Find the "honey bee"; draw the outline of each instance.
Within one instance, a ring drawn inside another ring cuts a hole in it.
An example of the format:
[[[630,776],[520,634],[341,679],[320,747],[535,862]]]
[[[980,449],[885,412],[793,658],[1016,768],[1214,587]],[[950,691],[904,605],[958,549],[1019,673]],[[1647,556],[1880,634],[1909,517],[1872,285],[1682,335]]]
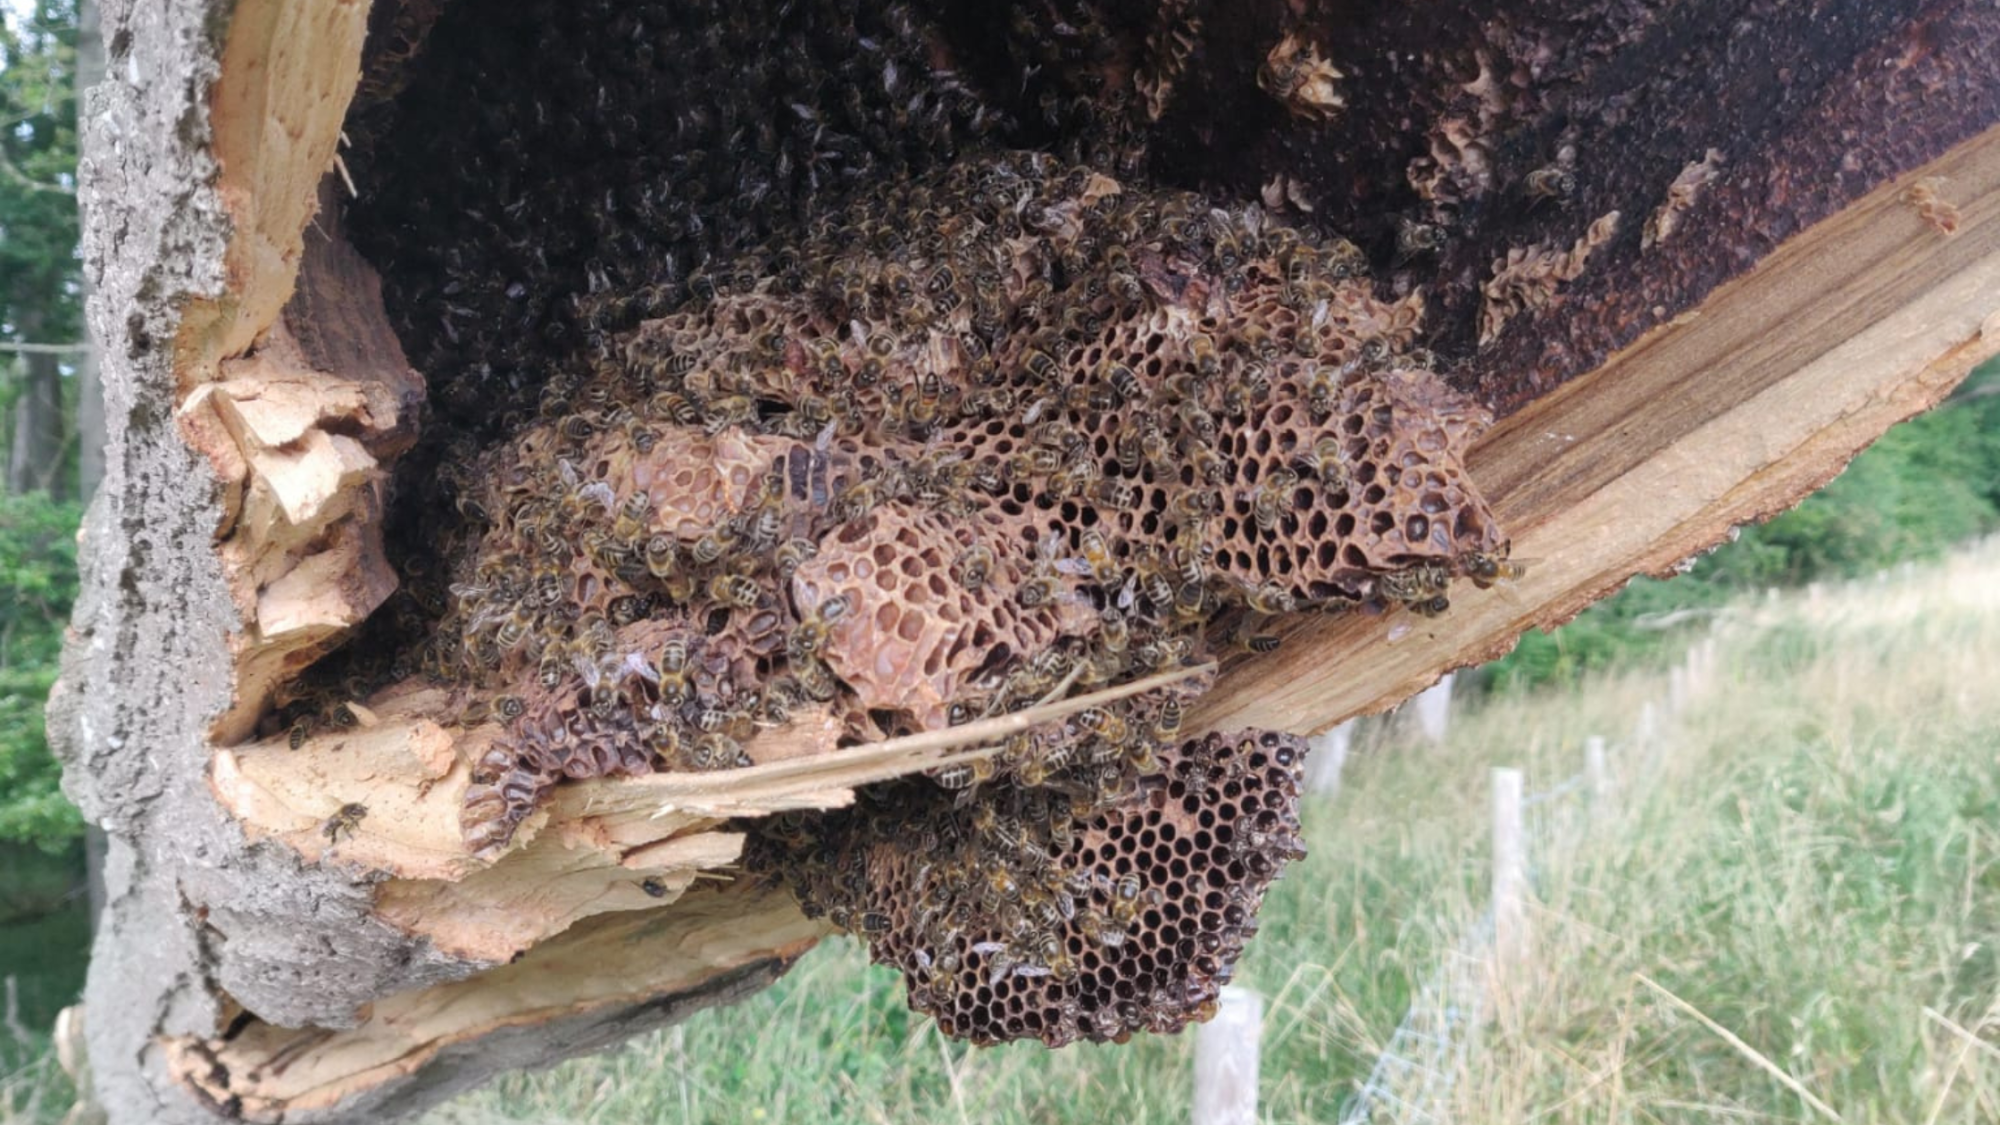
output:
[[[1288,469],[1278,469],[1273,471],[1255,487],[1250,496],[1252,518],[1258,529],[1268,534],[1276,532],[1283,513],[1290,508],[1292,501],[1291,493],[1298,483],[1298,474]]]
[[[1386,598],[1413,606],[1434,601],[1443,597],[1447,591],[1450,577],[1449,571],[1439,563],[1421,563],[1399,571],[1381,575],[1376,580],[1376,590]]]
[[[809,657],[802,659],[794,659],[789,670],[808,698],[822,702],[831,700],[838,693],[840,685],[838,679],[816,658]]]
[[[662,702],[676,707],[691,697],[691,691],[688,647],[685,638],[676,637],[667,641],[663,647],[657,667],[659,696]]]
[[[952,577],[961,588],[969,592],[975,592],[983,588],[989,580],[995,567],[995,556],[991,549],[983,544],[977,543],[961,552],[952,565]]]
[[[845,367],[842,359],[838,341],[830,337],[821,336],[812,340],[809,349],[813,359],[817,362],[821,376],[829,380],[837,380],[845,374]]]
[[[1097,482],[1091,490],[1091,496],[1097,502],[1116,511],[1137,511],[1143,500],[1143,494],[1139,487],[1127,481],[1112,479],[1105,479]]]
[[[346,832],[351,837],[358,829],[359,824],[367,816],[369,811],[365,805],[354,801],[343,805],[322,824],[322,831],[329,842],[337,843],[341,832]]]
[[[617,539],[628,541],[639,538],[645,533],[653,506],[650,494],[642,489],[630,495],[620,506],[612,528],[612,536]]]
[[[1290,589],[1277,582],[1267,582],[1247,592],[1246,602],[1253,612],[1270,616],[1289,614],[1297,609],[1296,600]]]
[[[932,773],[934,781],[943,789],[961,792],[961,799],[979,784],[992,778],[997,769],[991,757],[985,757],[940,768]]]
[[[935,372],[927,372],[920,378],[916,395],[903,403],[902,421],[905,432],[914,440],[925,440],[935,432],[940,419],[943,390],[941,381]]]
[[[1235,339],[1245,352],[1267,363],[1278,361],[1282,353],[1282,347],[1277,338],[1262,326],[1252,324],[1243,326],[1237,330]]]
[[[664,391],[654,395],[647,403],[647,414],[654,419],[669,421],[681,426],[692,426],[701,420],[701,412],[695,403],[682,394],[668,391]]]
[[[1103,534],[1093,527],[1082,534],[1080,545],[1083,559],[1094,581],[1103,586],[1116,586],[1121,576],[1121,568]]]
[[[818,551],[817,545],[810,540],[802,538],[793,538],[787,540],[778,547],[775,557],[778,574],[782,580],[789,580],[801,565],[817,555]]]
[[[1122,927],[1128,927],[1137,919],[1141,905],[1141,884],[1137,875],[1129,873],[1119,877],[1112,885],[1108,913],[1111,921]]]
[[[709,597],[719,603],[745,609],[754,608],[761,598],[762,590],[754,580],[738,574],[719,574],[710,579],[707,589]]]
[[[287,735],[287,744],[289,749],[295,751],[303,747],[312,734],[314,726],[314,718],[309,715],[301,715],[290,724]]]
[[[1087,940],[1112,949],[1122,947],[1128,938],[1124,926],[1112,924],[1095,910],[1086,910],[1079,913],[1076,924],[1079,932]]]
[[[740,538],[740,531],[731,521],[725,521],[699,537],[689,550],[689,556],[699,566],[711,566],[735,547]]]
[[[1296,466],[1317,481],[1330,493],[1344,492],[1349,488],[1350,480],[1344,461],[1344,452],[1339,437],[1329,435],[1320,438],[1297,459]]]
[[[642,743],[653,756],[663,762],[677,763],[682,760],[683,745],[680,731],[676,726],[664,722],[653,724],[642,733]]]
[[[1418,222],[1400,218],[1396,239],[1396,262],[1400,264],[1420,255],[1434,253],[1443,247],[1446,240],[1444,230],[1435,224]]]
[[[1076,719],[1078,726],[1096,737],[1114,745],[1123,744],[1129,738],[1130,732],[1129,726],[1121,716],[1105,708],[1092,707],[1078,713]]]
[[[508,695],[503,695],[494,698],[492,702],[492,712],[500,716],[505,721],[511,721],[518,718],[524,714],[526,709],[525,701],[518,696]]]
[[[1060,592],[1061,588],[1059,581],[1051,575],[1037,575],[1024,582],[1016,590],[1016,600],[1021,607],[1031,609],[1053,602]]]
[[[1479,589],[1488,589],[1495,585],[1517,581],[1528,573],[1529,565],[1528,561],[1513,561],[1483,552],[1473,552],[1464,557],[1462,561],[1464,572]]]
[[[1176,495],[1169,506],[1170,517],[1176,520],[1200,522],[1216,514],[1220,503],[1219,496],[1213,490],[1202,488],[1189,488]]]
[[[695,740],[687,750],[686,763],[694,771],[707,771],[748,767],[755,764],[736,740],[726,733],[710,732]]]
[[[1131,629],[1129,621],[1125,613],[1115,608],[1107,608],[1100,616],[1099,640],[1103,647],[1111,653],[1123,653],[1129,648],[1131,640]]]
[[[1213,337],[1205,333],[1195,333],[1188,339],[1188,356],[1196,372],[1204,379],[1214,378],[1220,372],[1221,362]]]
[[[1156,712],[1150,733],[1152,740],[1157,743],[1171,744],[1179,740],[1184,713],[1184,706],[1179,696],[1169,693],[1162,700]]]
[[[1212,486],[1219,485],[1228,479],[1230,474],[1227,465],[1210,444],[1198,441],[1191,444],[1188,454],[1188,464],[1195,469],[1196,475],[1202,482]]]
[[[673,575],[678,570],[677,544],[672,536],[664,534],[654,534],[647,539],[643,548],[646,568],[653,577],[663,580]]]
[[[1550,165],[1530,171],[1524,178],[1524,192],[1529,199],[1537,203],[1546,199],[1565,200],[1575,192],[1577,185],[1574,175],[1567,169],[1559,165]]]
[[[823,653],[835,624],[843,618],[851,608],[851,601],[845,594],[825,599],[794,628],[787,639],[787,653],[794,659],[815,658]]]

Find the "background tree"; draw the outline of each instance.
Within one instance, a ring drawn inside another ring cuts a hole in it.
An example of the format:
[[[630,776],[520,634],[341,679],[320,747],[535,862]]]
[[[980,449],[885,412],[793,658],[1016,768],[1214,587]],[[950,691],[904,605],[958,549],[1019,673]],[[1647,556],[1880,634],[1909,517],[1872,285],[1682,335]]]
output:
[[[27,13],[0,12],[0,339],[19,344],[49,345],[71,342],[80,334],[80,293],[75,169],[77,157],[76,9],[64,0],[38,0]],[[32,350],[11,349],[12,370],[1,392],[11,414],[6,484],[9,492],[43,491],[60,500],[74,490],[74,431],[66,416],[63,353],[37,347]]]

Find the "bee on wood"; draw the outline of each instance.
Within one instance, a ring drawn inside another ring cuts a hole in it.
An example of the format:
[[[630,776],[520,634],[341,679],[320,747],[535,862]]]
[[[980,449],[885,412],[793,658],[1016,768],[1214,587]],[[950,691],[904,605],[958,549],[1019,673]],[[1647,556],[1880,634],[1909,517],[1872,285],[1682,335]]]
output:
[[[755,764],[736,740],[729,735],[718,731],[704,734],[691,744],[685,754],[686,764],[693,770],[701,772],[748,767]]]
[[[322,832],[328,841],[337,843],[341,832],[345,832],[351,837],[358,829],[359,825],[369,812],[366,806],[357,802],[351,802],[343,805],[322,824]]]
[[[1267,582],[1248,592],[1246,602],[1253,612],[1269,616],[1275,616],[1293,613],[1297,608],[1296,599],[1290,590],[1280,583]]]
[[[1418,562],[1417,566],[1378,577],[1376,581],[1376,594],[1411,607],[1442,598],[1452,582],[1452,575],[1438,562]]]
[[[1519,580],[1527,574],[1530,566],[1528,560],[1514,561],[1483,552],[1473,552],[1463,558],[1464,573],[1480,589],[1488,589],[1497,584],[1504,584]]]

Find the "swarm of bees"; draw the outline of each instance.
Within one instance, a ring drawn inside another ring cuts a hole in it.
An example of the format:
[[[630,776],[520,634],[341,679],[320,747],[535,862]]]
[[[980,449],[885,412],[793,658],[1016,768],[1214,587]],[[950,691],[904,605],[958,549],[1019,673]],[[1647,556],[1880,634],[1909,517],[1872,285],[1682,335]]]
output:
[[[1268,623],[1296,612],[1443,612],[1453,578],[1503,579],[1505,547],[1457,458],[1485,416],[1400,357],[1409,333],[1354,269],[1356,253],[1186,195],[1145,191],[1044,155],[1013,153],[886,188],[875,202],[815,221],[806,240],[693,278],[698,297],[549,376],[530,426],[439,479],[478,537],[451,565],[444,610],[420,666],[461,690],[467,723],[500,721],[507,730],[477,764],[462,820],[475,849],[496,852],[561,779],[747,767],[757,732],[825,707],[857,742],[960,723],[1278,643]],[[911,978],[913,1001],[975,1039],[1105,1037],[1188,1018],[1201,1000],[1122,1017],[958,1013],[946,983],[972,974],[1066,985],[1142,930],[1133,919],[1178,895],[1157,875],[1080,859],[1120,818],[1182,800],[1197,817],[1225,756],[1183,746],[1185,703],[1209,682],[1199,676],[1025,731],[983,756],[895,790],[893,833],[880,815],[755,830],[754,866],[790,881],[808,910],[864,937]],[[1259,847],[1261,875],[1235,877],[1251,900],[1291,846]]]
[[[451,687],[461,725],[503,730],[476,765],[461,824],[476,852],[496,855],[562,780],[752,766],[759,733],[823,709],[857,742],[963,723],[1280,644],[1276,619],[1298,613],[1443,613],[1453,579],[1507,580],[1506,545],[1459,460],[1488,419],[1424,368],[1412,304],[1376,298],[1360,251],[1191,194],[1139,188],[1134,99],[1100,77],[1121,70],[1090,1],[1051,0],[1051,18],[995,11],[994,44],[1028,74],[1001,113],[938,62],[932,29],[911,5],[583,2],[477,16],[448,8],[425,65],[354,150],[356,240],[382,269],[403,342],[432,385],[434,411],[394,508],[405,591],[382,613],[394,664],[369,676],[327,661],[328,689],[277,717],[301,744],[382,679],[424,676]],[[1295,742],[1271,734],[1187,740],[1182,719],[1209,679],[1199,676],[1024,731],[976,758],[864,794],[852,811],[751,822],[747,862],[905,973],[913,1004],[973,1040],[1105,1038],[1177,1027],[1207,1011],[1277,867],[1293,854]],[[521,50],[575,65],[504,90],[512,106],[441,94],[526,65]],[[966,156],[1026,136],[1056,151]]]

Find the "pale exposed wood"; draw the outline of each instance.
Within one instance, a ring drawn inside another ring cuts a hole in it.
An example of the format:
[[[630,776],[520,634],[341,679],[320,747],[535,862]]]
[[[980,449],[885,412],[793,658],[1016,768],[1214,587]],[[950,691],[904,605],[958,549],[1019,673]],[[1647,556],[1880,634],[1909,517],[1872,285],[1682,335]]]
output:
[[[346,111],[359,78],[360,57],[370,5],[364,0],[247,0],[232,11],[219,80],[211,95],[212,150],[220,168],[218,191],[236,227],[224,264],[230,276],[225,296],[206,309],[189,310],[181,335],[183,385],[212,378],[221,359],[242,354],[276,321],[292,290],[321,179],[332,165]]]
[[[826,933],[823,925],[803,918],[784,889],[733,887],[692,893],[669,908],[599,916],[505,965],[470,979],[381,999],[358,1028],[340,1032],[301,1030],[254,1023],[228,1042],[180,1039],[167,1044],[175,1077],[192,1087],[226,1093],[213,1084],[217,1062],[226,1068],[226,1092],[240,1097],[245,1118],[265,1121],[333,1107],[344,1099],[415,1074],[442,1052],[506,1027],[537,1024],[646,1003],[657,997],[699,992],[722,975],[773,958],[793,960]]]
[[[1007,735],[1090,707],[1212,672],[1203,666],[1166,673],[1004,716],[860,747],[835,749],[839,728],[821,709],[751,741],[746,748],[756,765],[738,770],[599,780],[560,787],[549,807],[532,815],[497,861],[477,858],[463,840],[458,816],[474,762],[501,732],[495,723],[457,732],[437,721],[450,710],[447,693],[434,688],[392,690],[370,701],[365,722],[350,730],[318,734],[293,751],[285,735],[217,752],[209,780],[216,797],[252,838],[281,842],[309,862],[347,865],[390,876],[375,886],[375,915],[451,956],[497,965],[597,914],[645,909],[673,901],[707,871],[726,873],[741,855],[742,835],[714,830],[724,820],[792,810],[844,808],[860,786],[992,755]],[[352,802],[368,809],[359,822],[330,831],[336,812]]]
[[[1524,629],[1558,625],[1637,574],[1661,574],[1722,540],[1732,527],[1780,512],[1826,481],[1887,427],[1937,402],[1978,362],[2000,350],[2000,129],[1991,129],[1784,244],[1748,275],[1715,291],[1698,309],[1647,336],[1605,365],[1503,420],[1469,453],[1469,472],[1487,494],[1518,558],[1536,560],[1524,579],[1490,591],[1454,590],[1452,611],[1436,620],[1395,614],[1316,621],[1293,633],[1278,652],[1228,669],[1189,718],[1206,730],[1252,725],[1312,734],[1350,716],[1385,709],[1434,681],[1442,672],[1502,655]],[[1903,197],[1908,184],[1929,176],[1947,176],[1963,220],[1955,237],[1938,233]]]

